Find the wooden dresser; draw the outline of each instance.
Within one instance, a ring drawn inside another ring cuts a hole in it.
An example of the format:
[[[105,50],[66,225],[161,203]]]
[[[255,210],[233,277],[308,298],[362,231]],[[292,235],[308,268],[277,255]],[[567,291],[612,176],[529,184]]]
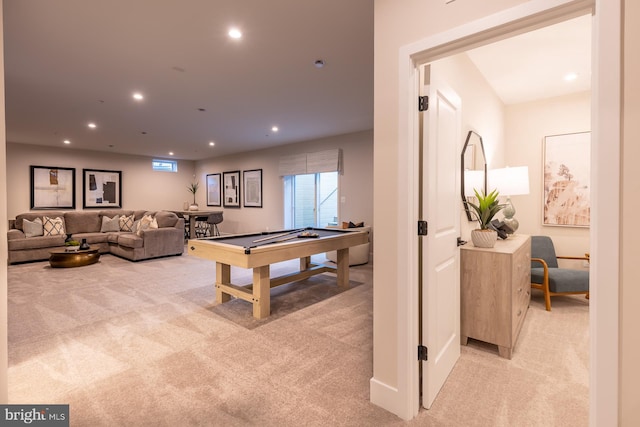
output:
[[[461,247],[460,259],[461,273],[460,282],[461,316],[461,343],[466,346],[468,337],[497,345],[500,356],[510,359],[529,306],[531,290],[530,281],[531,236],[523,235],[514,235],[505,240],[498,240],[494,248],[487,249],[474,247],[470,243]]]

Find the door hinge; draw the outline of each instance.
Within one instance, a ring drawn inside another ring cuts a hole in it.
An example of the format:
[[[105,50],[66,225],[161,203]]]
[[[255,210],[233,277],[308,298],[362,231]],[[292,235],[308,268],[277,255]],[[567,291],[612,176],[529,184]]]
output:
[[[418,347],[418,360],[421,361],[427,361],[428,359],[428,349],[426,346],[420,345]]]
[[[418,223],[418,235],[421,236],[426,236],[428,233],[428,223],[427,221],[419,220]]]
[[[429,110],[428,109],[429,101],[429,97],[427,96],[419,96],[418,99],[418,108],[420,112]]]

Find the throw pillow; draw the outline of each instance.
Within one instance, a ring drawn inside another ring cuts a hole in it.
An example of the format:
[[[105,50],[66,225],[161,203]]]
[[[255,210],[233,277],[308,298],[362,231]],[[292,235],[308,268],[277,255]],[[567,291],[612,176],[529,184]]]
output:
[[[26,219],[23,220],[23,231],[26,237],[30,237],[43,236],[43,232],[44,233],[42,220],[40,218],[36,218],[33,222]]]
[[[133,224],[134,226],[134,216],[133,214],[129,216],[122,215],[120,218],[119,223],[120,231],[130,232],[134,231]]]
[[[156,219],[150,215],[144,215],[142,219],[140,220],[136,233],[138,236],[142,236],[143,232],[148,229],[157,229],[158,225]]]
[[[44,216],[43,219],[43,224],[44,236],[64,235],[65,231],[63,218],[60,217],[52,218]]]
[[[120,217],[121,216],[117,215],[112,218],[108,218],[107,216],[103,216],[102,221],[101,232],[116,232],[120,231]]]

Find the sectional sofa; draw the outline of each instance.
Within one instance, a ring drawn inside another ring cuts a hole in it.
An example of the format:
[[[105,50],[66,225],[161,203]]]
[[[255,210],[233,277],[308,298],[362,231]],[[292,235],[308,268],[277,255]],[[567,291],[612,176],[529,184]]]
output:
[[[153,212],[141,210],[105,210],[103,211],[71,211],[67,212],[53,211],[29,212],[18,215],[8,231],[8,260],[9,264],[48,259],[51,249],[64,247],[69,234],[71,239],[81,242],[84,238],[91,247],[97,247],[100,253],[110,253],[134,261],[172,255],[181,255],[184,250],[184,219],[169,211],[161,211]]]

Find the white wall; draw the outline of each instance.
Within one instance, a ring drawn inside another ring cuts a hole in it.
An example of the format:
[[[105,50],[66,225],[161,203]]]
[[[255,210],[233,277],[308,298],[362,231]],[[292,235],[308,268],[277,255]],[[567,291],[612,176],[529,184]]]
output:
[[[263,168],[263,208],[222,208],[206,207],[212,210],[224,210],[224,222],[218,226],[222,233],[239,233],[283,229],[284,207],[283,180],[278,173],[279,160],[282,156],[340,148],[343,154],[343,173],[339,179],[340,197],[344,197],[344,202],[339,205],[339,221],[363,221],[367,224],[373,224],[373,137],[372,130],[333,137],[287,145],[196,162],[196,177],[202,185],[202,191],[197,192],[197,201],[202,209],[206,206],[206,174],[257,169]]]
[[[507,142],[505,166],[529,166],[530,195],[511,196],[512,201],[517,211],[515,216],[520,224],[518,233],[533,235],[547,235],[552,237],[557,253],[561,255],[581,256],[590,251],[589,228],[542,226],[542,217],[543,147],[544,136],[591,131],[591,95],[589,91],[575,94],[507,106],[505,136]],[[563,265],[573,268],[585,268],[581,261],[568,261]]]
[[[440,75],[446,76],[446,82],[460,97],[462,101],[462,135],[458,142],[458,152],[461,153],[468,131],[472,130],[482,136],[483,143],[488,169],[504,163],[505,143],[504,133],[505,121],[504,105],[502,102],[473,63],[465,53],[460,53],[437,61],[432,64],[432,68],[440,70]],[[460,201],[461,236],[463,240],[470,241],[470,231],[478,227],[477,221],[469,221]],[[475,154],[480,157],[480,152]]]
[[[8,364],[7,325],[7,271],[8,249],[6,238],[0,242],[0,357],[0,404],[8,404],[8,387],[7,368]],[[6,138],[4,92],[4,73],[0,77],[0,182],[8,184],[6,167]],[[7,207],[7,187],[0,188],[0,234],[5,237],[8,226]],[[4,70],[3,39],[2,1],[0,0],[0,69]]]
[[[76,169],[76,210],[82,210],[82,168],[122,171],[122,205],[123,209],[172,210],[182,210],[184,201],[192,200],[192,196],[186,188],[194,178],[194,161],[178,161],[178,173],[152,171],[151,166],[152,158],[73,149],[64,147],[60,148],[11,143],[7,144],[8,206],[7,210],[9,218],[14,218],[18,214],[30,210],[30,166],[72,167]]]

